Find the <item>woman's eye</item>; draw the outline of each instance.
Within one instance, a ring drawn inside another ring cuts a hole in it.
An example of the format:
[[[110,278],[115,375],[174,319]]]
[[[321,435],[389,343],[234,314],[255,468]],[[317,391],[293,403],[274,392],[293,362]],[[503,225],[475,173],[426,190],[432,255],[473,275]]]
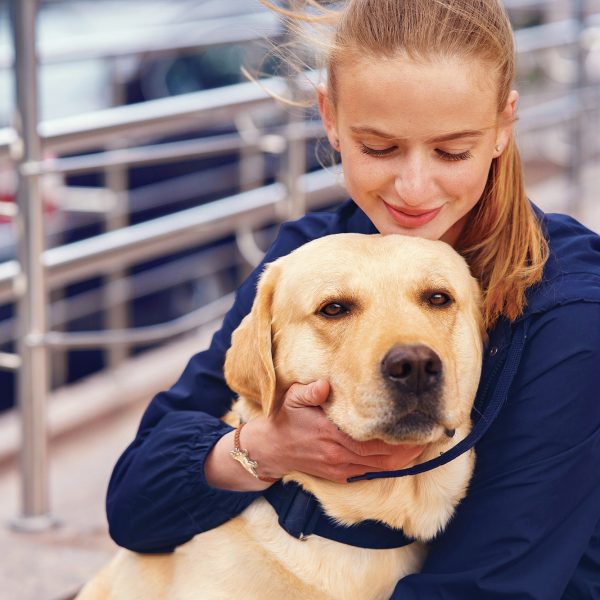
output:
[[[473,157],[470,151],[466,151],[461,153],[457,153],[455,154],[443,151],[444,150],[437,149],[436,152],[445,160],[452,161],[467,160]]]
[[[361,143],[360,148],[362,153],[373,156],[386,156],[392,153],[396,148],[396,146],[392,146],[384,149],[375,149],[367,146]]]
[[[451,297],[447,294],[442,292],[436,292],[429,295],[427,299],[429,303],[433,306],[440,307],[449,305],[452,301]]]
[[[351,311],[345,306],[339,303],[329,303],[321,308],[318,313],[326,317],[336,317],[343,316]]]

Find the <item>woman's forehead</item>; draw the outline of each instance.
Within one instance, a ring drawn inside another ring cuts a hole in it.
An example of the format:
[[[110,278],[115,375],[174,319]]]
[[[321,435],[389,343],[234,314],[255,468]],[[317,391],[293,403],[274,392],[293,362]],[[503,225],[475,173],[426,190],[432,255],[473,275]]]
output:
[[[419,136],[427,139],[462,131],[484,131],[495,125],[497,114],[496,85],[485,64],[477,61],[468,61],[456,58],[426,62],[415,62],[407,58],[365,58],[353,61],[344,61],[336,67],[335,77],[336,85],[335,95],[337,115],[355,129],[376,130],[398,138]]]

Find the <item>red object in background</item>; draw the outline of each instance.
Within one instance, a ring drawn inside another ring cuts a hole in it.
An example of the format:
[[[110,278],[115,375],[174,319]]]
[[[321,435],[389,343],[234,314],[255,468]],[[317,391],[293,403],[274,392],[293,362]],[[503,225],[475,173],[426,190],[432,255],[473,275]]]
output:
[[[0,164],[0,225],[11,223],[15,219],[11,216],[7,216],[2,209],[5,202],[13,206],[16,200],[15,196],[17,181],[14,166],[10,163]],[[57,180],[55,176],[51,176],[42,178],[42,195],[44,206],[44,212],[47,216],[53,214],[57,208],[56,196],[58,192]]]
[[[14,195],[4,191],[0,190],[0,210],[2,207],[2,203],[13,203],[15,199],[14,200]],[[8,223],[12,221],[12,217],[3,216],[3,212],[1,209],[0,212],[0,224]]]

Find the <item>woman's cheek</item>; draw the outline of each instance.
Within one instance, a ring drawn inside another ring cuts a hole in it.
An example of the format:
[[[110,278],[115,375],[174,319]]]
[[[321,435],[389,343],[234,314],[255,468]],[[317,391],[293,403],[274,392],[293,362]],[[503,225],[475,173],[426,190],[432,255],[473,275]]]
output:
[[[382,182],[385,178],[384,170],[378,165],[373,163],[373,161],[367,161],[359,159],[352,161],[347,161],[343,163],[344,173],[344,178],[346,182],[346,186],[356,192],[360,193],[368,192],[379,188]]]
[[[455,168],[452,173],[447,176],[446,181],[448,185],[460,195],[463,195],[467,190],[473,193],[482,193],[485,187],[488,177],[489,168],[481,164],[466,164],[460,168]],[[469,163],[468,159],[465,163]]]

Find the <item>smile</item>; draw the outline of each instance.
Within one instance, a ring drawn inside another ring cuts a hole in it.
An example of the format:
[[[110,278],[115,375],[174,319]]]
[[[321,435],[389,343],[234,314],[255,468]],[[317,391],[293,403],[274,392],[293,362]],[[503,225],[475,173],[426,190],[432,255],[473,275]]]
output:
[[[395,208],[383,201],[386,208],[393,219],[401,226],[409,228],[414,228],[422,226],[428,223],[436,217],[441,210],[441,207],[428,211],[411,211],[409,212]]]

